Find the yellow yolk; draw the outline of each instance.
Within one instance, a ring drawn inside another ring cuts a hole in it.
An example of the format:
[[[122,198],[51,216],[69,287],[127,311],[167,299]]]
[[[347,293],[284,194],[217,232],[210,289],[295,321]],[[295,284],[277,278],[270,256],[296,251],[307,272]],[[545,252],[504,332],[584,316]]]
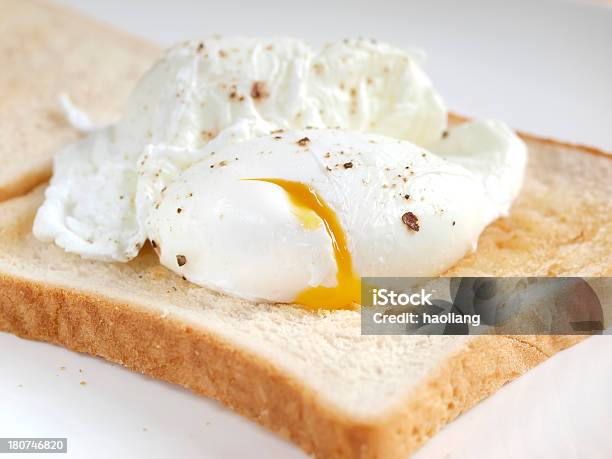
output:
[[[294,299],[295,303],[302,305],[311,309],[352,309],[360,302],[361,288],[360,279],[353,270],[352,258],[347,245],[346,237],[336,214],[312,188],[302,183],[282,179],[264,178],[251,179],[275,184],[280,187],[287,193],[295,215],[306,229],[316,229],[322,221],[328,234],[331,239],[337,268],[337,285],[333,287],[319,286],[305,289]]]

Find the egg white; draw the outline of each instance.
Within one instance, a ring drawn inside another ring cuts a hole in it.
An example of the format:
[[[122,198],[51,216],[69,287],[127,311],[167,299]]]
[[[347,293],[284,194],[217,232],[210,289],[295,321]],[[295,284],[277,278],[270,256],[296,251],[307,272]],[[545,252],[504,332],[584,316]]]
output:
[[[177,170],[195,161],[202,148],[244,141],[279,128],[336,127],[379,132],[420,143],[431,143],[446,126],[446,108],[414,56],[385,44],[364,40],[348,40],[328,46],[317,52],[301,41],[289,38],[255,39],[236,37],[187,42],[174,46],[146,74],[128,99],[123,116],[116,124],[92,132],[87,140],[68,147],[54,157],[54,174],[33,228],[34,234],[41,240],[55,243],[69,252],[104,261],[127,261],[135,256],[146,239],[144,224],[149,206]],[[149,156],[167,156],[158,169],[139,170],[138,174],[149,178],[141,181],[135,172]]]
[[[287,193],[275,184],[244,179],[279,178],[307,184],[334,210],[346,235],[356,273],[361,276],[430,276],[442,272],[473,248],[478,236],[491,219],[497,204],[487,189],[483,177],[454,162],[443,159],[409,142],[372,134],[330,129],[295,130],[263,136],[209,152],[196,163],[177,176],[161,195],[149,218],[147,232],[159,249],[161,263],[195,283],[246,298],[288,302],[308,286],[335,285],[336,268],[331,241],[322,224],[315,229],[305,228],[294,214]],[[402,217],[407,211],[417,216],[420,229],[416,231],[403,224]],[[518,153],[505,149],[506,154]]]

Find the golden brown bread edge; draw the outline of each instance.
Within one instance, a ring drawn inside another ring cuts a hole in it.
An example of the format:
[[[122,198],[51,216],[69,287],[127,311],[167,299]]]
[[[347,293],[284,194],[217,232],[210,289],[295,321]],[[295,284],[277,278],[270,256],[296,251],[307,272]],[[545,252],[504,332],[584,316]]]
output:
[[[189,388],[195,392],[218,400],[228,407],[294,442],[307,452],[321,458],[401,458],[416,449],[448,422],[553,354],[585,338],[577,336],[506,337],[481,336],[471,339],[465,348],[448,360],[423,383],[398,410],[386,417],[369,423],[357,422],[319,400],[317,394],[263,360],[212,335],[174,320],[160,319],[159,315],[130,304],[123,304],[95,295],[0,274],[0,330],[26,338],[58,344],[73,350],[99,356],[139,372]],[[156,350],[151,349],[151,342],[157,342]]]

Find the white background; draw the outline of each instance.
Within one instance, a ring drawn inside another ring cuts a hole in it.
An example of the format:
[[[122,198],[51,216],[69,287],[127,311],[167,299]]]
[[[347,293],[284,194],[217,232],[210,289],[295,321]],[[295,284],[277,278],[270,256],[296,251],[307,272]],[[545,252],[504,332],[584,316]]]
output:
[[[519,129],[612,150],[612,8],[559,2],[395,1],[319,1],[288,2],[220,0],[214,3],[190,1],[61,0],[106,21],[164,45],[187,38],[204,37],[213,33],[253,35],[295,35],[316,44],[352,36],[374,37],[400,46],[425,48],[429,56],[426,68],[451,108],[463,114],[501,118]],[[54,346],[26,341],[0,333],[0,436],[56,436],[69,438],[69,457],[226,458],[304,458],[300,450],[218,405],[175,386],[156,381],[95,358],[79,355]],[[549,458],[612,458],[612,336],[590,339],[544,363],[449,425],[417,454],[417,458]]]

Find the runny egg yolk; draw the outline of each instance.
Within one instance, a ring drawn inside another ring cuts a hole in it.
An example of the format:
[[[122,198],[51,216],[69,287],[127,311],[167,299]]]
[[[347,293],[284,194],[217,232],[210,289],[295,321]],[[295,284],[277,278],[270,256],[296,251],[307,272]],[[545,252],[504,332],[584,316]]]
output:
[[[305,184],[298,182],[281,179],[267,178],[251,179],[274,184],[282,188],[287,194],[295,215],[306,229],[316,229],[322,221],[331,240],[337,267],[336,279],[338,284],[334,287],[328,287],[320,286],[308,288],[299,293],[294,302],[311,309],[352,309],[360,302],[361,288],[360,279],[353,270],[352,258],[347,245],[346,236],[336,214],[312,188]]]

